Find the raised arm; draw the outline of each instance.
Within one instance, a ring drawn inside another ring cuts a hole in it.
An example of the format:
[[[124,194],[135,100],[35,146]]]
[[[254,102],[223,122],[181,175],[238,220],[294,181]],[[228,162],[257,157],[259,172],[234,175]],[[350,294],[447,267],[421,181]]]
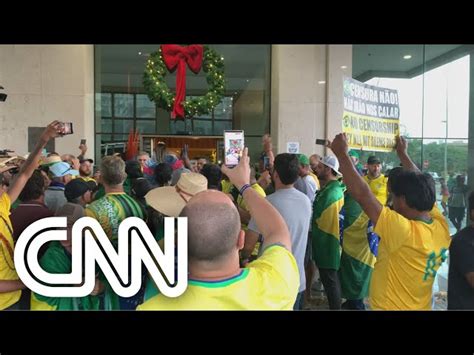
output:
[[[376,198],[370,189],[368,185],[358,173],[351,159],[348,154],[348,145],[346,135],[342,133],[336,136],[333,142],[329,142],[328,146],[335,154],[339,161],[340,166],[340,170],[343,176],[344,183],[352,197],[359,203],[366,214],[375,225],[377,222],[383,207],[381,203]]]
[[[19,172],[11,184],[7,192],[12,203],[14,203],[20,194],[24,187],[27,182],[32,175],[34,171],[38,166],[39,161],[41,156],[42,150],[45,147],[49,140],[58,136],[59,123],[58,121],[54,121],[48,125],[41,135],[39,140],[36,144],[34,149],[29,155],[26,161],[22,166]]]
[[[250,187],[249,179],[250,175],[250,169],[248,153],[248,148],[245,148],[241,159],[238,165],[232,169],[223,166],[222,171],[236,187],[240,192],[245,185],[246,187],[243,193],[243,197],[247,204],[250,214],[255,221],[259,231],[264,236],[264,247],[273,244],[280,244],[287,248],[291,252],[291,241],[289,232],[286,223],[278,211],[263,197]]]
[[[404,169],[412,171],[419,172],[420,171],[416,165],[411,159],[408,154],[408,144],[407,140],[403,137],[401,136],[397,136],[396,139],[396,145],[395,147],[397,154]]]

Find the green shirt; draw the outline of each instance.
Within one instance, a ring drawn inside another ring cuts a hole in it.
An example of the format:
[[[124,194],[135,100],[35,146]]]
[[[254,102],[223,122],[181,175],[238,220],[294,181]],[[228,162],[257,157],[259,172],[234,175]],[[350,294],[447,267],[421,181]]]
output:
[[[63,297],[47,297],[36,293],[32,293],[31,298],[31,310],[108,310],[119,309],[118,299],[110,287],[107,286],[102,296],[88,296],[79,298]],[[40,261],[40,265],[46,272],[55,274],[64,273],[70,273],[72,269],[71,266],[71,256],[58,241],[52,241]]]

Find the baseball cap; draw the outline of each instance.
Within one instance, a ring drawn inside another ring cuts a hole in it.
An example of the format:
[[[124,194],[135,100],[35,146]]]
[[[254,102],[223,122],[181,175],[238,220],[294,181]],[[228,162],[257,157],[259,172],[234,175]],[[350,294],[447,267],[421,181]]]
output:
[[[368,165],[375,164],[381,164],[381,163],[380,159],[375,156],[369,156],[367,163]]]
[[[87,162],[86,161],[91,163],[92,165],[94,162],[92,159],[88,158],[86,159],[82,159],[80,160],[80,164],[82,164],[83,162]]]
[[[139,178],[134,181],[134,182],[131,188],[132,193],[138,198],[144,198],[147,193],[153,188],[152,184],[145,178]]]
[[[342,175],[339,171],[339,164],[338,159],[334,156],[325,156],[320,162],[326,166],[329,167],[335,171],[338,175]]]
[[[49,171],[53,177],[60,177],[68,175],[78,176],[79,175],[79,171],[71,168],[70,164],[63,162],[53,163],[49,168]]]
[[[69,201],[74,200],[78,198],[88,191],[94,191],[97,185],[94,181],[86,181],[82,179],[78,178],[77,179],[71,180],[65,187],[64,194],[67,200]]]
[[[300,164],[303,165],[309,165],[309,158],[304,154],[298,154],[298,159]]]
[[[358,152],[354,150],[350,150],[349,152],[349,156],[354,157],[358,159],[360,158],[360,156]]]

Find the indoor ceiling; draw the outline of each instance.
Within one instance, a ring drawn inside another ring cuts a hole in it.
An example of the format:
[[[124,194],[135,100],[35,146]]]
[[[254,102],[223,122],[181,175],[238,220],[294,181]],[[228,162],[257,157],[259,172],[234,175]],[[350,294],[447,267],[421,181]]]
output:
[[[470,45],[353,45],[353,57],[352,74],[353,78],[364,82],[374,77],[383,77],[410,78],[419,75],[423,72],[423,61],[425,64],[425,71],[433,69],[439,66],[462,57],[474,50],[474,46]]]

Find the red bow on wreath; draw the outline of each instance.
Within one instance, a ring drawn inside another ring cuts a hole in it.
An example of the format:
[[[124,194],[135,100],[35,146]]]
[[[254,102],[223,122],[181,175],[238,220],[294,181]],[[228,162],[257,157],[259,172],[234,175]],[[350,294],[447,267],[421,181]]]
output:
[[[183,46],[175,45],[161,45],[162,57],[167,69],[171,72],[177,68],[176,85],[176,94],[172,112],[171,113],[171,119],[180,118],[184,118],[184,111],[183,102],[185,98],[186,84],[186,64],[189,66],[190,70],[196,74],[200,71],[203,57],[203,45],[197,45]]]

